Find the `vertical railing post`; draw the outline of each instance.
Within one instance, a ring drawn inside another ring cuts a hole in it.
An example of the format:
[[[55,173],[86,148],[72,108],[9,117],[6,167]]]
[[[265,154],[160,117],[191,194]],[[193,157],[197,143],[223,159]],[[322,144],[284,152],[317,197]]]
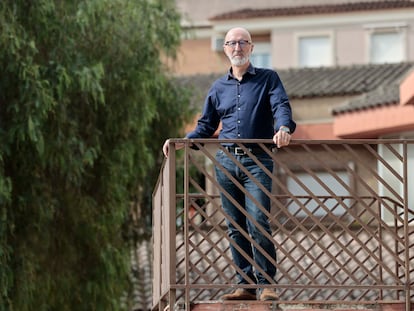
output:
[[[153,268],[152,295],[152,305],[153,309],[157,304],[159,309],[161,308],[160,303],[162,293],[161,264],[162,253],[161,244],[162,233],[161,230],[162,226],[161,217],[161,212],[163,203],[162,200],[162,173],[158,180],[153,196],[152,206],[153,208],[153,222],[152,227],[153,229],[152,234],[153,256],[152,262]]]
[[[165,270],[167,279],[170,311],[173,309],[176,301],[176,290],[174,286],[176,283],[176,151],[174,143],[170,142],[169,147],[169,155],[167,159],[168,163],[166,174],[164,182],[165,198],[167,203],[164,211],[165,215],[164,231],[165,237],[164,241],[165,247],[165,255],[166,265]]]
[[[385,240],[384,236],[383,235],[382,225],[380,221],[377,221],[377,226],[378,234],[380,239],[379,248],[379,257],[382,262],[383,260],[383,249],[382,244]],[[379,276],[381,283],[382,285],[384,281],[383,276],[383,267],[379,266]],[[381,288],[379,291],[379,298],[382,299],[383,299],[384,293],[383,289]],[[378,203],[377,206],[378,207],[377,211],[378,215],[381,215],[381,203]]]
[[[184,212],[183,216],[184,234],[185,256],[185,295],[184,293],[185,301],[185,310],[188,311],[190,310],[190,286],[189,267],[190,263],[189,256],[189,213],[190,205],[189,207],[190,200],[189,195],[190,191],[189,186],[190,182],[189,169],[189,145],[187,142],[185,145],[184,168]]]
[[[411,307],[410,276],[410,269],[409,246],[409,218],[408,195],[408,152],[407,141],[403,141],[403,182],[404,204],[403,221],[404,239],[405,243],[404,248],[405,275],[406,285],[405,292],[406,310],[410,311]]]

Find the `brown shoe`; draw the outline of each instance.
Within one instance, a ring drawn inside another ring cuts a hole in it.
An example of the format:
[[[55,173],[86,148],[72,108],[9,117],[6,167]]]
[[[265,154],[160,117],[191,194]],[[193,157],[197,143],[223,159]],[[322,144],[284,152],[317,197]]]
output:
[[[222,300],[256,300],[256,294],[245,289],[239,288],[240,289],[236,289],[233,293],[226,294],[221,297]]]
[[[278,300],[279,298],[279,297],[275,291],[269,288],[264,288],[260,296],[260,300],[263,301],[271,301]]]

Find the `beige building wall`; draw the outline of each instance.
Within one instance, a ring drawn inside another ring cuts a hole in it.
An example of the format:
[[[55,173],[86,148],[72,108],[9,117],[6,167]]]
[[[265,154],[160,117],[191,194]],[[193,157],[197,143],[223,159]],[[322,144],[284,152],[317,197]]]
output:
[[[406,44],[405,51],[405,57],[406,61],[414,61],[414,9],[405,9],[386,12],[372,12],[352,14],[338,14],[334,17],[324,15],[316,16],[305,16],[291,17],[290,20],[282,17],[259,21],[262,24],[272,25],[271,31],[272,61],[273,67],[277,69],[285,69],[298,67],[298,38],[302,36],[324,35],[328,35],[332,38],[333,45],[332,56],[333,54],[332,66],[345,66],[363,64],[369,63],[369,39],[371,34],[375,31],[398,29],[403,33]],[[253,24],[246,24],[247,29],[254,28]],[[252,34],[254,39],[254,31]]]
[[[200,39],[189,39],[183,40],[177,55],[177,60],[173,65],[173,71],[179,75],[191,75],[197,73],[203,73],[224,72],[228,64],[227,59],[222,51],[212,51],[211,42],[211,38],[204,38]]]
[[[293,117],[296,122],[302,124],[306,123],[325,122],[333,122],[332,109],[344,103],[352,98],[351,96],[344,97],[321,97],[306,99],[291,99],[290,102],[292,107],[293,113]]]
[[[413,16],[410,21],[408,21],[406,29],[407,43],[406,51],[407,53],[407,59],[412,62],[414,62],[414,13],[413,11]]]
[[[362,64],[366,63],[365,54],[365,41],[364,35],[361,31],[360,27],[350,27],[341,30],[337,32],[336,39],[336,49],[337,53],[336,60],[337,64],[345,66],[356,64]]]
[[[276,1],[266,0],[255,1],[254,5],[248,0],[211,0],[206,2],[191,0],[177,0],[177,6],[182,13],[183,19],[182,24],[188,32],[184,34],[183,42],[178,55],[178,62],[174,65],[175,73],[182,75],[202,73],[222,72],[227,69],[228,62],[221,50],[211,48],[216,38],[222,38],[228,29],[237,26],[243,26],[250,30],[254,42],[263,42],[264,37],[271,45],[272,67],[276,69],[296,68],[298,64],[298,39],[300,35],[328,34],[332,37],[333,47],[332,66],[346,66],[360,64],[365,64],[369,62],[369,35],[374,31],[386,26],[390,29],[399,27],[405,35],[406,44],[405,51],[407,61],[414,61],[414,9],[402,9],[345,13],[312,15],[281,16],[277,17],[235,20],[210,21],[209,18],[222,13],[247,8],[257,9],[294,6],[343,3],[343,0],[280,0]],[[351,2],[361,2],[356,0]],[[379,0],[371,0],[375,2]]]
[[[276,69],[292,68],[295,61],[295,55],[292,54],[294,43],[294,38],[289,32],[285,32],[273,31],[271,36],[272,58],[272,67]]]

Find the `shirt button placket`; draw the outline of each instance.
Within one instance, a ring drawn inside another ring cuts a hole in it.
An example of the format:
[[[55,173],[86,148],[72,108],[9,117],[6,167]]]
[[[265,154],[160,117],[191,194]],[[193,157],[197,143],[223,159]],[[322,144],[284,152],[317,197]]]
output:
[[[240,110],[241,112],[240,103],[240,99],[241,95],[240,94],[240,82],[238,82],[237,85],[237,126],[237,137],[240,138],[241,136],[241,131],[240,125],[241,121],[240,120]]]

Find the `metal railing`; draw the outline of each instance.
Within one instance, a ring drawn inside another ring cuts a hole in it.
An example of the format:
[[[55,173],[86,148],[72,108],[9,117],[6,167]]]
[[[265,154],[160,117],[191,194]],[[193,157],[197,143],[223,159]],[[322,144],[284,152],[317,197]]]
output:
[[[275,169],[267,174],[274,180],[272,192],[268,193],[273,207],[268,215],[272,230],[271,238],[277,250],[277,260],[273,262],[277,269],[276,278],[268,286],[276,289],[280,297],[280,303],[306,302],[365,304],[384,302],[395,302],[404,303],[408,311],[414,298],[414,200],[409,194],[408,181],[414,177],[414,140],[373,140],[293,141],[290,145],[275,152],[268,148],[269,140],[238,140],[233,142],[259,163],[256,157],[244,145],[255,143],[274,159]],[[218,299],[225,292],[233,290],[236,286],[236,272],[242,273],[233,263],[229,249],[231,241],[226,232],[225,217],[219,197],[220,188],[215,178],[214,167],[218,165],[214,154],[220,149],[231,157],[240,170],[244,169],[236,159],[222,144],[231,141],[212,139],[173,139],[170,145],[170,155],[163,165],[153,196],[153,308],[160,310],[182,301],[189,311],[191,303]],[[184,151],[174,152],[177,141],[185,144]],[[258,250],[267,255],[266,251],[262,249],[244,232],[244,234]],[[257,288],[253,280],[247,288]],[[254,260],[248,259],[254,266]],[[248,197],[248,192],[241,187]]]

